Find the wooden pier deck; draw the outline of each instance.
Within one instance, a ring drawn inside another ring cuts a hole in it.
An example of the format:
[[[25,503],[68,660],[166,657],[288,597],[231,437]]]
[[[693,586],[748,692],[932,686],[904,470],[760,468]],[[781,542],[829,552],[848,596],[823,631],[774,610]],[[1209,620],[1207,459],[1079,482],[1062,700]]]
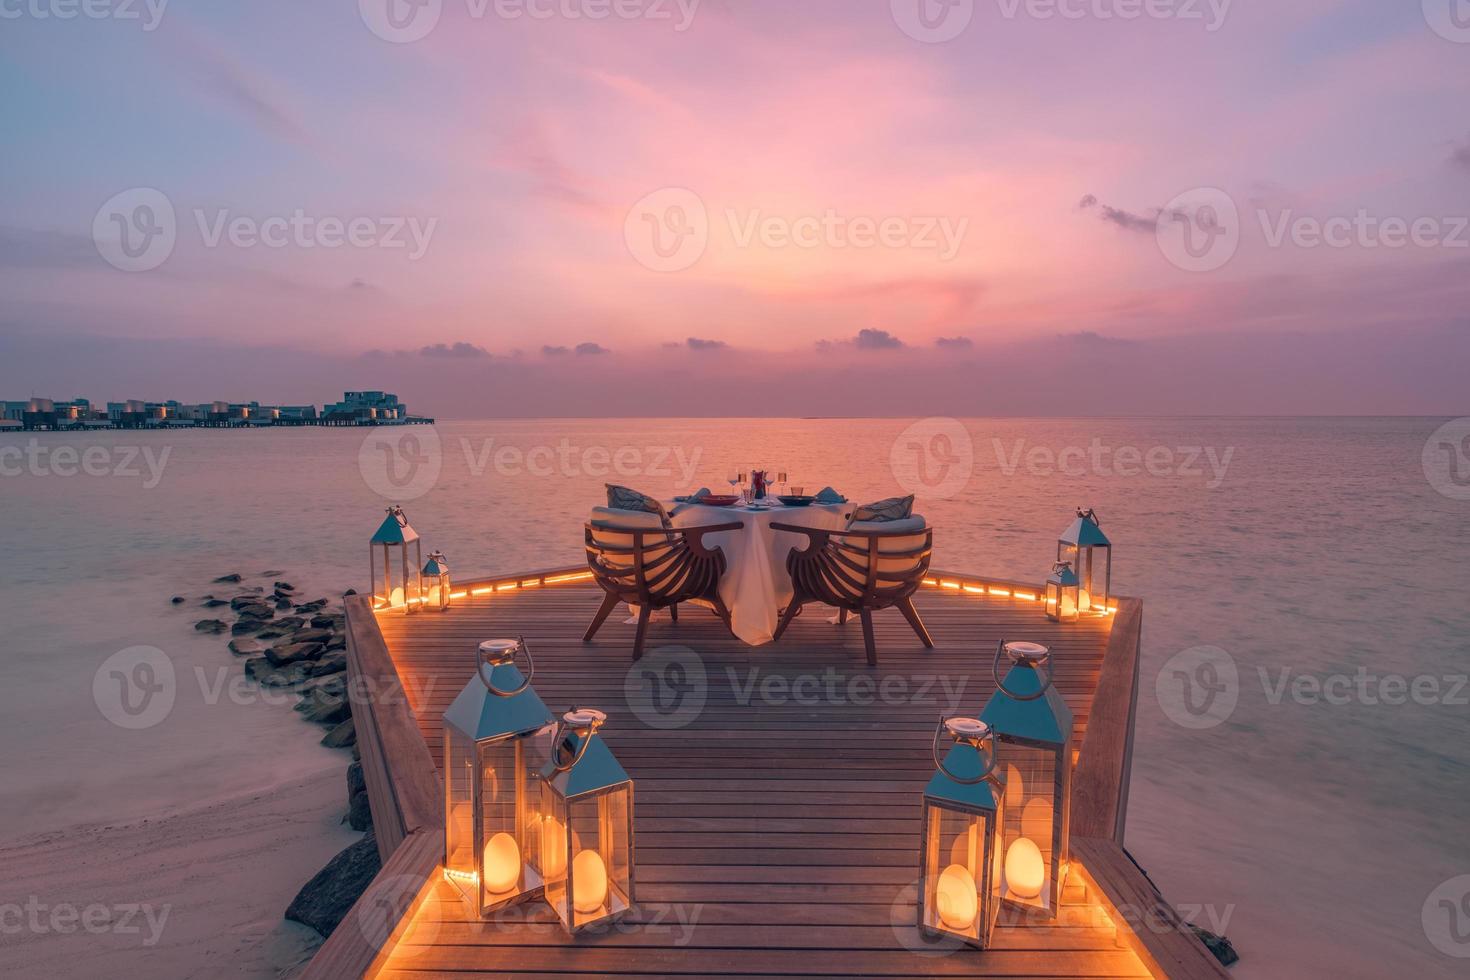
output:
[[[601,593],[574,569],[458,585],[466,594],[446,613],[373,613],[362,595],[349,599],[349,672],[373,696],[355,715],[384,870],[308,967],[307,977],[634,976],[735,977],[1221,977],[1226,975],[1121,850],[1142,613],[1138,600],[1122,600],[1115,616],[1064,626],[1046,621],[1039,603],[1010,595],[1023,589],[962,576],[936,575],[915,599],[938,647],[925,651],[896,610],[875,617],[880,666],[867,668],[858,624],[836,625],[811,606],[778,644],[747,648],[702,609],[686,608],[677,623],[655,621],[644,662],[631,663],[632,628],[615,615],[589,645],[580,640]],[[536,656],[535,687],[555,713],[575,703],[600,707],[610,715],[603,736],[636,782],[637,915],[597,936],[567,939],[539,903],[517,907],[490,924],[474,921],[442,880],[441,714],[471,675],[476,644],[487,637],[525,634]],[[940,713],[977,713],[992,692],[991,657],[999,637],[1045,642],[1059,658],[1058,685],[1076,715],[1080,754],[1074,792],[1074,869],[1057,923],[1003,922],[990,950],[951,949],[922,941],[913,923],[921,791],[933,769],[929,741]]]

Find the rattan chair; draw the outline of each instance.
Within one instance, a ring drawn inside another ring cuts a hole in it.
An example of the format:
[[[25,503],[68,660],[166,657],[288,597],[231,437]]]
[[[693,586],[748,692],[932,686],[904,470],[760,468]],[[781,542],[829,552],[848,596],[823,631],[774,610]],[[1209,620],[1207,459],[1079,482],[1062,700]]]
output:
[[[845,624],[848,613],[856,613],[862,622],[868,665],[877,666],[877,657],[871,613],[896,606],[928,649],[934,645],[911,598],[926,576],[931,559],[933,529],[925,526],[921,517],[895,522],[891,528],[868,522],[842,530],[828,530],[774,523],[772,529],[808,536],[807,547],[790,551],[786,563],[793,585],[794,597],[784,611],[773,637],[778,640],[806,603],[819,602],[839,609],[839,621]]]
[[[615,607],[625,602],[638,608],[638,619],[632,659],[641,659],[649,620],[654,609],[668,608],[675,623],[678,619],[678,604],[694,600],[706,601],[729,629],[731,617],[717,590],[727,562],[721,548],[705,546],[705,535],[742,529],[743,522],[670,529],[661,526],[638,526],[606,520],[591,520],[583,527],[588,565],[605,596],[583,639],[589,643]]]

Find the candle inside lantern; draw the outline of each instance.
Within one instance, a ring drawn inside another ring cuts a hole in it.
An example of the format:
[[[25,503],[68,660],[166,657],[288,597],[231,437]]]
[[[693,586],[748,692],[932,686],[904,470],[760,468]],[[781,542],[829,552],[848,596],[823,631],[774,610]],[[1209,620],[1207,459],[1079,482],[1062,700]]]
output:
[[[1078,604],[1079,608],[1082,612],[1086,612],[1092,610],[1092,598],[1090,592],[1085,589],[1079,589],[1079,594]]]
[[[937,885],[936,905],[939,917],[946,927],[957,930],[967,930],[973,925],[978,911],[978,894],[973,878],[964,866],[951,863],[940,875]]]
[[[594,913],[600,909],[606,900],[608,889],[608,881],[606,867],[602,858],[595,850],[581,850],[576,856],[572,864],[573,904],[577,911],[586,914]]]
[[[389,598],[389,605],[394,606],[404,605],[404,591],[400,586],[393,589]]]
[[[1005,863],[1006,888],[1015,896],[1024,899],[1034,899],[1040,895],[1045,881],[1045,866],[1040,849],[1032,840],[1026,837],[1020,837],[1009,846]]]
[[[509,833],[500,832],[492,836],[485,846],[483,853],[484,880],[487,888],[493,893],[500,893],[512,891],[520,877],[521,861],[518,844]]]

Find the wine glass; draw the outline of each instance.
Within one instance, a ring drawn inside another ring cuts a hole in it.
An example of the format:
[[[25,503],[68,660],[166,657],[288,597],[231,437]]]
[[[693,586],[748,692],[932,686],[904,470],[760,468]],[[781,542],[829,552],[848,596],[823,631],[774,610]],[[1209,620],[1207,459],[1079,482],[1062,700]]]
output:
[[[727,481],[731,488],[732,495],[737,495],[736,487],[743,482],[744,475],[738,471],[731,471],[729,476],[727,477]]]
[[[788,475],[786,471],[782,470],[777,472],[777,481],[781,486],[783,490],[783,495],[785,494],[788,480]]]

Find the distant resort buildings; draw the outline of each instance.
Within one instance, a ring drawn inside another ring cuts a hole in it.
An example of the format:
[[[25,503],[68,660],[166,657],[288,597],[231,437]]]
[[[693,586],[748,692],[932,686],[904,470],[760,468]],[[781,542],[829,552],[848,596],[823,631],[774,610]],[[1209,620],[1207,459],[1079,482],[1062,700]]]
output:
[[[192,404],[172,400],[157,402],[134,400],[106,403],[105,408],[83,398],[60,401],[44,398],[0,402],[0,429],[44,430],[114,428],[234,427],[318,425],[341,426],[431,424],[434,419],[412,416],[396,394],[380,391],[346,391],[340,401],[324,405],[319,412],[315,405],[263,405],[256,401],[241,403],[220,401]]]

